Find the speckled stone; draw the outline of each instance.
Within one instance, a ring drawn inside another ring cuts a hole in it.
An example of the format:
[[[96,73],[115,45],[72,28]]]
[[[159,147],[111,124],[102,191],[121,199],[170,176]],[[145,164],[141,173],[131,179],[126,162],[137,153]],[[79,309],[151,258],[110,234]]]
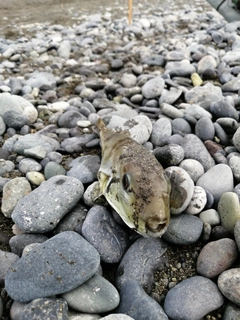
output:
[[[239,200],[237,194],[233,192],[227,192],[223,193],[219,201],[218,206],[218,212],[220,216],[221,221],[221,225],[226,229],[232,232],[234,231],[234,227],[236,223],[240,218],[240,209]]]
[[[218,286],[223,295],[229,300],[239,306],[240,306],[240,293],[239,289],[240,277],[240,268],[234,268],[225,271],[221,273],[218,279]]]
[[[223,297],[215,283],[209,279],[201,276],[194,276],[190,278],[185,280],[184,280],[179,283],[167,293],[164,304],[164,309],[168,316],[173,320],[177,320],[181,319],[188,320],[200,320],[211,311],[215,310],[223,305],[224,301]]]

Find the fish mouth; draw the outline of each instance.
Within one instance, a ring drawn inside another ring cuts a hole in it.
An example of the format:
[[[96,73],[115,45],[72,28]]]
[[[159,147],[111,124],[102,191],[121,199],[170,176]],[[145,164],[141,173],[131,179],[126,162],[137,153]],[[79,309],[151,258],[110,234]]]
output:
[[[156,224],[156,220],[155,223],[151,222],[147,222],[145,226],[146,230],[146,233],[152,236],[153,237],[158,237],[164,234],[167,229],[169,223],[167,220],[160,223]]]

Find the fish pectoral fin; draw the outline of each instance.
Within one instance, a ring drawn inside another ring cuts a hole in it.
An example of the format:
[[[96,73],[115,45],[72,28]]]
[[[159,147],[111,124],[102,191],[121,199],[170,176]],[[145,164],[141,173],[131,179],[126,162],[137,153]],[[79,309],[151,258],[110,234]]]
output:
[[[111,179],[111,177],[105,173],[101,171],[98,172],[99,188],[99,195],[104,195],[108,185]]]

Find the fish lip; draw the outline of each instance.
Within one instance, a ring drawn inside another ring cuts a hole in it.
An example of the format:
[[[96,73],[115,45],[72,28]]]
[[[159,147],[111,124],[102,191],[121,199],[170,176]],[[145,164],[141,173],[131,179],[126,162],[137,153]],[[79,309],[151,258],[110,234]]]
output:
[[[148,236],[156,238],[156,237],[160,237],[166,232],[168,225],[169,224],[164,223],[164,226],[156,231],[156,229],[148,228],[146,226],[146,233]],[[163,225],[162,223],[161,225]]]

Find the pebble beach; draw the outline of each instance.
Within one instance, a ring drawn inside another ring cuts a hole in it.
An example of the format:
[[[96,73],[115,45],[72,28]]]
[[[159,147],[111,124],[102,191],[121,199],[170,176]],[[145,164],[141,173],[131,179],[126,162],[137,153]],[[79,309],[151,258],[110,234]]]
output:
[[[191,320],[240,319],[240,266],[239,261],[240,239],[240,128],[239,121],[240,99],[240,21],[229,23],[204,1],[198,1],[193,4],[186,1],[167,2],[162,6],[152,2],[141,2],[134,4],[133,21],[129,24],[126,7],[116,2],[111,6],[76,11],[70,4],[59,4],[59,10],[66,10],[67,19],[60,19],[57,23],[46,21],[19,22],[16,27],[5,17],[0,39],[0,171],[1,223],[9,224],[9,228],[0,226],[0,318],[4,320],[46,319],[53,320],[93,320],[97,319],[116,320]],[[94,196],[101,159],[100,139],[95,126],[100,117],[110,129],[129,131],[132,138],[152,153],[162,165],[171,183],[171,221],[162,238],[144,238],[129,228],[103,198],[96,200]]]

